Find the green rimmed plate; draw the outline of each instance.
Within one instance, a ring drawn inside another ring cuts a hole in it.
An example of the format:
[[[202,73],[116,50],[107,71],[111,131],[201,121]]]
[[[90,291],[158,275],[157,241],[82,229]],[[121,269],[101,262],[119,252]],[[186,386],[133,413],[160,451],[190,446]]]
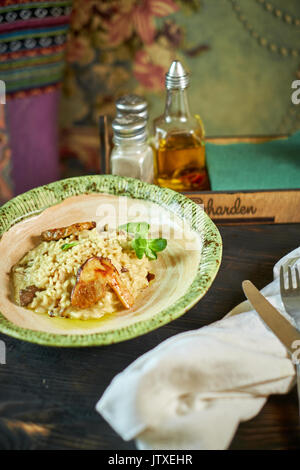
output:
[[[222,243],[220,235],[216,227],[200,206],[184,196],[171,190],[148,184],[132,178],[125,178],[109,175],[93,175],[63,180],[31,190],[11,200],[0,209],[0,283],[2,287],[0,295],[0,331],[16,338],[44,345],[72,347],[110,344],[132,338],[148,332],[165,324],[185,313],[207,292],[215,277],[220,265],[222,253]],[[155,279],[151,284],[140,296],[132,308],[112,315],[106,315],[100,319],[84,321],[50,317],[30,311],[14,304],[11,299],[9,270],[26,252],[37,244],[39,234],[44,230],[86,220],[95,220],[100,224],[108,223],[115,226],[133,220],[149,220],[152,227],[168,238],[168,247],[153,264]]]

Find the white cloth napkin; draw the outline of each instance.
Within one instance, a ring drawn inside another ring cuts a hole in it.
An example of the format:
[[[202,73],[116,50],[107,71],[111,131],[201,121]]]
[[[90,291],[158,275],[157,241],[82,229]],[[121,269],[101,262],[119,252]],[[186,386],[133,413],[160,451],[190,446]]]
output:
[[[136,439],[137,449],[227,449],[240,422],[248,420],[258,414],[270,394],[282,394],[288,392],[294,382],[295,370],[285,348],[271,331],[267,328],[247,300],[234,309],[223,319],[210,325],[172,337],[139,358],[123,371],[115,377],[97,404],[96,409],[124,440]],[[290,265],[300,261],[300,247],[279,261],[274,267],[274,281],[261,291],[283,315],[290,319],[284,310],[279,291],[279,270],[281,265]]]

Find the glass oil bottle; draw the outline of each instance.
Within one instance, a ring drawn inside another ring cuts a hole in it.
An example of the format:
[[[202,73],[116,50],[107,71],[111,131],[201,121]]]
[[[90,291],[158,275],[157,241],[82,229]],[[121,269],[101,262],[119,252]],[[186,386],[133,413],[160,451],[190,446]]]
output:
[[[180,62],[177,60],[172,63],[167,75],[165,83],[167,91],[165,110],[163,115],[154,120],[154,135],[155,157],[154,165],[155,177],[155,183],[161,186],[170,188],[178,191],[209,190],[209,181],[205,161],[205,152],[204,129],[200,117],[191,115],[189,108],[186,89],[189,85],[189,75],[185,70]]]

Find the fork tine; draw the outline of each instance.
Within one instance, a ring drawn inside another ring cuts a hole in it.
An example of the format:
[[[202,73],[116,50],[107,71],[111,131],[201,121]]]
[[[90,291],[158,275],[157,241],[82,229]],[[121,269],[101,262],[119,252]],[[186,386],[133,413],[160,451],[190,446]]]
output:
[[[298,268],[296,265],[295,269],[296,279],[296,286],[299,290],[300,288],[300,277]]]
[[[283,266],[281,266],[280,269],[280,288],[281,292],[284,292],[285,291],[284,280],[284,275]]]
[[[288,266],[288,289],[292,290],[293,288],[292,273],[291,268],[292,267]]]

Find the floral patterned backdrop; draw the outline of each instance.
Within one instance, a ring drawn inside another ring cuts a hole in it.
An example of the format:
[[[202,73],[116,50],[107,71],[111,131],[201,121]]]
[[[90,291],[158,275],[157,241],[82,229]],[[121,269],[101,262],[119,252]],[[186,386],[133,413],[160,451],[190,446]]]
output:
[[[63,91],[63,99],[61,117],[62,135],[62,153],[63,161],[75,157],[71,164],[75,173],[84,170],[75,159],[77,154],[87,171],[98,170],[99,155],[97,129],[97,122],[99,114],[107,114],[111,121],[115,113],[115,102],[118,97],[129,92],[146,96],[149,102],[152,98],[163,97],[164,87],[164,76],[172,60],[178,58],[184,61],[184,54],[195,58],[209,49],[208,45],[197,40],[191,44],[186,44],[184,28],[180,26],[174,17],[174,13],[190,14],[200,12],[200,0],[142,0],[111,0],[75,0],[71,22],[71,30],[67,50],[67,67]]]
[[[270,3],[262,0],[130,0],[74,0],[70,34],[67,50],[67,66],[64,84],[60,119],[61,129],[61,150],[63,160],[66,164],[65,175],[72,169],[72,173],[99,171],[99,160],[97,122],[99,114],[106,114],[112,119],[115,113],[115,101],[120,95],[131,92],[143,95],[148,99],[151,119],[162,113],[164,104],[164,76],[172,60],[179,58],[192,73],[192,84],[189,91],[192,110],[202,116],[208,135],[276,134],[294,131],[299,128],[299,109],[290,103],[291,82],[299,77],[299,31],[300,3],[296,0],[287,3],[283,0],[274,0]]]

